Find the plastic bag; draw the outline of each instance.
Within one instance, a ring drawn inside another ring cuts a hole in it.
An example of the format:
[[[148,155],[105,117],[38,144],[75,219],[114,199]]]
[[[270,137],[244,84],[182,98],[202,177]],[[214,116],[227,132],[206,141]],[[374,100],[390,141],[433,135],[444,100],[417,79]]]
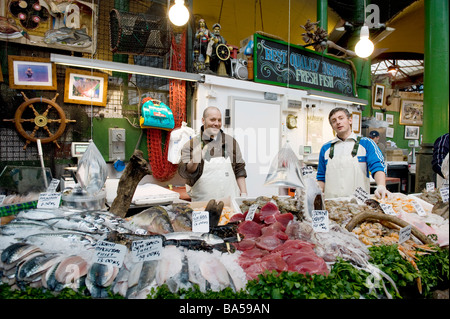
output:
[[[84,190],[89,194],[94,194],[101,190],[105,183],[107,178],[107,165],[100,152],[92,140],[89,140],[90,143],[84,154],[80,160],[78,166],[76,176],[81,187]]]
[[[267,186],[292,187],[296,187],[303,188],[305,187],[303,179],[300,165],[299,161],[297,157],[287,142],[280,150],[272,161],[271,166],[264,185]]]
[[[181,159],[181,150],[185,143],[190,140],[190,138],[194,136],[196,132],[192,128],[188,127],[186,122],[182,122],[182,126],[179,128],[172,131],[170,137],[168,153],[168,161],[174,164],[178,164]]]
[[[315,203],[317,199],[317,196],[321,196],[320,200],[321,202],[321,206],[324,206],[323,202],[322,191],[320,187],[317,182],[316,178],[312,175],[308,175],[303,178],[305,184],[306,192],[306,204],[307,214],[305,214],[306,220],[310,221],[311,219],[311,212],[316,209],[315,207]],[[319,209],[324,209],[323,207],[321,208],[316,208]]]

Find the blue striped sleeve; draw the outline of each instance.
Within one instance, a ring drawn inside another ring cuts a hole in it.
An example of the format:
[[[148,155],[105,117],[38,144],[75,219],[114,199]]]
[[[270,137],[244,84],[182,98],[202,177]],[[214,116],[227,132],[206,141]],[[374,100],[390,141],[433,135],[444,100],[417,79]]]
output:
[[[387,168],[385,162],[384,157],[380,149],[373,140],[369,138],[363,137],[360,141],[360,145],[366,149],[366,154],[367,168],[371,173],[373,177],[377,171],[382,171],[387,174]]]
[[[319,158],[318,169],[316,178],[318,181],[322,181],[325,182],[326,165],[327,163],[325,159],[325,152],[331,147],[331,143],[329,142],[322,146],[319,154]]]

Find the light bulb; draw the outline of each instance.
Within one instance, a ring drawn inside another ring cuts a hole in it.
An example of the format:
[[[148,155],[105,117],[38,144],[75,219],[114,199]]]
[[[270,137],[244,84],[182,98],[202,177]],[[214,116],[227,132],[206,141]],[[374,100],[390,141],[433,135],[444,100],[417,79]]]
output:
[[[371,55],[374,49],[374,45],[373,45],[372,41],[369,40],[369,30],[368,26],[365,25],[361,28],[360,33],[360,41],[356,44],[355,49],[355,53],[360,57],[365,58]]]
[[[185,24],[186,24],[189,19],[189,13],[188,9],[184,6],[184,0],[175,0],[175,4],[170,8],[169,13],[169,18],[171,22],[177,26],[181,26]]]

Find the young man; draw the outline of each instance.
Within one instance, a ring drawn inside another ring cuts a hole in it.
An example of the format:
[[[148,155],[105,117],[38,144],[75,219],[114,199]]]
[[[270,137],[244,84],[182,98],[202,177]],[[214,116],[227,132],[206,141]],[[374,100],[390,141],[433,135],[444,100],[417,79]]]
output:
[[[369,136],[377,145],[381,151],[381,152],[383,155],[384,159],[386,159],[385,151],[385,147],[384,144],[380,143],[379,144],[380,136],[380,135],[378,131],[374,130],[372,131],[370,131]]]
[[[329,121],[333,129],[336,133],[336,138],[328,142],[323,145],[320,152],[317,176],[318,184],[322,189],[326,198],[350,197],[354,194],[357,187],[361,187],[369,193],[370,187],[369,171],[370,171],[377,185],[375,192],[376,198],[383,198],[390,195],[385,186],[386,168],[383,157],[379,149],[372,139],[357,136],[352,130],[352,117],[348,110],[344,108],[334,108],[329,115]]]
[[[230,196],[231,197],[245,196],[247,192],[245,179],[247,176],[245,168],[245,163],[242,157],[238,143],[234,138],[226,134],[221,130],[222,122],[222,116],[220,110],[216,107],[207,107],[203,112],[201,132],[183,146],[181,153],[181,161],[178,167],[178,172],[180,176],[186,179],[189,187],[188,193],[193,201],[208,201],[212,199],[217,199]]]

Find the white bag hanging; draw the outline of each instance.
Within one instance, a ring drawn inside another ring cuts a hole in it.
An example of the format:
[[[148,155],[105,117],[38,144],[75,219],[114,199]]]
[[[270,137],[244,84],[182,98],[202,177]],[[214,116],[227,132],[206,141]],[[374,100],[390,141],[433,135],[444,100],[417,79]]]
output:
[[[106,181],[107,177],[107,165],[100,152],[92,140],[91,139],[88,147],[79,162],[76,175],[79,183],[82,188],[90,194],[95,194],[102,189]]]
[[[272,161],[264,186],[294,187],[304,188],[305,186],[299,161],[297,157],[287,142],[280,150]]]
[[[168,153],[168,161],[174,164],[178,164],[181,159],[181,150],[185,143],[190,140],[190,138],[194,136],[196,132],[192,128],[188,127],[186,122],[182,122],[182,126],[180,128],[172,130],[170,137]]]

